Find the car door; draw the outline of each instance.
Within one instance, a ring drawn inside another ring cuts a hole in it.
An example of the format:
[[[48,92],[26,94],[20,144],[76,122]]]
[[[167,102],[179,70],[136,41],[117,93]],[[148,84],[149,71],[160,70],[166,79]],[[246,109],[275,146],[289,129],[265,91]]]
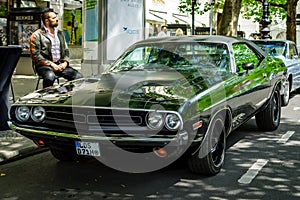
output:
[[[232,107],[233,119],[233,126],[236,126],[243,122],[254,114],[255,111],[260,107],[267,101],[270,90],[270,82],[267,77],[265,70],[266,63],[264,54],[247,43],[240,42],[232,44],[233,54],[232,53],[234,65],[232,69],[236,72],[234,76],[228,84],[232,84],[227,88],[231,88],[231,90],[228,90],[230,98],[230,106]],[[253,63],[253,69],[245,70],[242,65],[247,63]]]

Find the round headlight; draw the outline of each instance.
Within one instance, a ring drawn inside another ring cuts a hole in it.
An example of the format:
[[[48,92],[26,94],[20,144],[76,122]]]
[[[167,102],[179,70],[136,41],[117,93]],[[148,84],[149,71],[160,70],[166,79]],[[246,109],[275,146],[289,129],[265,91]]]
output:
[[[166,117],[165,124],[167,128],[168,129],[174,131],[172,130],[177,130],[179,129],[181,125],[181,121],[179,117],[177,116],[179,115],[173,114],[168,114]]]
[[[22,106],[17,108],[16,107],[15,113],[17,120],[22,121],[20,122],[24,122],[28,120],[30,116],[30,109],[26,106]]]
[[[147,120],[147,124],[151,129],[155,129],[156,130],[162,128],[163,122],[163,114],[156,112],[151,112],[149,113],[148,114]]]
[[[40,107],[35,107],[32,109],[32,113],[31,117],[33,121],[38,122],[40,122],[44,120],[46,112],[44,108],[39,106]]]

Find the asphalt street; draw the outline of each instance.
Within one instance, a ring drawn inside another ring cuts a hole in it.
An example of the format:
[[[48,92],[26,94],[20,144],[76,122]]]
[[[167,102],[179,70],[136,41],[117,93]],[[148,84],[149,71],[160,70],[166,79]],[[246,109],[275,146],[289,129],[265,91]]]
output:
[[[49,151],[4,164],[0,165],[0,184],[1,188],[0,199],[76,199],[188,199],[223,200],[240,199],[259,200],[263,199],[270,200],[284,199],[295,200],[300,198],[300,136],[299,129],[300,117],[299,113],[300,107],[300,93],[293,96],[288,106],[282,108],[282,114],[281,123],[277,131],[269,132],[259,131],[253,119],[231,134],[227,140],[227,149],[224,168],[216,176],[206,177],[190,173],[184,162],[176,162],[169,166],[155,172],[136,174],[120,172],[110,168],[94,159],[83,162],[61,162],[55,159]]]

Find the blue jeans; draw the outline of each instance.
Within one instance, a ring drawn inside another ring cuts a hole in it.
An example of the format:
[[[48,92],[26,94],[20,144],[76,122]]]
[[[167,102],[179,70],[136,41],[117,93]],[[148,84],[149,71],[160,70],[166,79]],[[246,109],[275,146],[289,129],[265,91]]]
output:
[[[50,86],[51,86],[54,84],[56,77],[57,76],[62,77],[68,80],[69,81],[81,78],[83,77],[83,75],[75,69],[69,66],[64,69],[63,71],[59,72],[54,72],[52,67],[48,66],[39,66],[41,67],[36,67],[36,71],[39,76],[42,76],[43,80],[43,88]]]

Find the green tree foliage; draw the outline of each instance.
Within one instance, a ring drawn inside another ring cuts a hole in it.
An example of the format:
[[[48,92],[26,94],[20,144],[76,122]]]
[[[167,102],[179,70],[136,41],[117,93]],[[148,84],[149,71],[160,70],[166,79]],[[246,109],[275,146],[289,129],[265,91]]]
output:
[[[244,8],[242,12],[243,17],[247,19],[252,19],[255,21],[253,22],[258,22],[261,20],[262,16],[262,0],[243,0],[242,3],[243,8]],[[270,16],[270,20],[272,15],[274,20],[281,19],[279,20],[283,20],[286,19],[287,13],[285,9],[284,8],[285,3],[286,5],[286,0],[268,0],[269,4],[270,4],[269,8]],[[275,21],[275,23],[278,23],[278,21]]]
[[[270,5],[269,9],[270,15],[276,24],[278,21],[276,20],[282,20],[286,19],[286,25],[287,29],[286,34],[288,39],[296,42],[296,10],[297,4],[299,0],[268,0]],[[226,10],[232,10],[233,5],[235,8],[244,7],[240,10],[243,17],[248,19],[252,19],[256,22],[260,21],[262,17],[262,4],[265,0],[244,0],[240,1],[236,0],[216,0],[215,6],[221,9],[223,9],[223,13],[229,13],[231,12]],[[202,3],[195,5],[195,13],[202,14],[210,10],[209,1],[205,2],[201,1]],[[191,4],[191,0],[180,0],[180,5],[178,9],[182,12],[188,12],[190,13],[192,9]],[[228,26],[228,21],[217,20],[219,21],[218,27],[224,27]],[[231,31],[226,29],[227,33],[220,33],[223,35],[234,35],[234,32],[229,33]],[[233,13],[233,15],[238,18],[240,13]],[[225,19],[232,18],[232,16],[225,16]],[[225,22],[227,24],[221,24]],[[231,28],[236,29],[236,27]],[[237,24],[233,25],[237,26]]]
[[[268,1],[270,5],[269,9],[270,15],[271,16],[276,20],[276,17],[281,20],[286,19],[286,39],[296,42],[296,20],[297,4],[299,0],[268,0]],[[254,20],[258,21],[261,19],[262,11],[262,4],[263,0],[243,0],[243,6],[247,6],[246,12],[244,14],[245,17],[254,16],[256,16]]]
[[[0,5],[0,17],[6,17],[7,13],[7,10],[6,5]]]
[[[183,13],[187,13],[185,12],[192,14],[192,1],[190,0],[180,0],[180,5],[178,7],[179,11]],[[202,2],[195,4],[194,9],[195,9],[195,13],[199,14],[201,15],[210,10],[210,6],[209,2],[205,2],[201,3]],[[204,7],[200,6],[203,5]]]

